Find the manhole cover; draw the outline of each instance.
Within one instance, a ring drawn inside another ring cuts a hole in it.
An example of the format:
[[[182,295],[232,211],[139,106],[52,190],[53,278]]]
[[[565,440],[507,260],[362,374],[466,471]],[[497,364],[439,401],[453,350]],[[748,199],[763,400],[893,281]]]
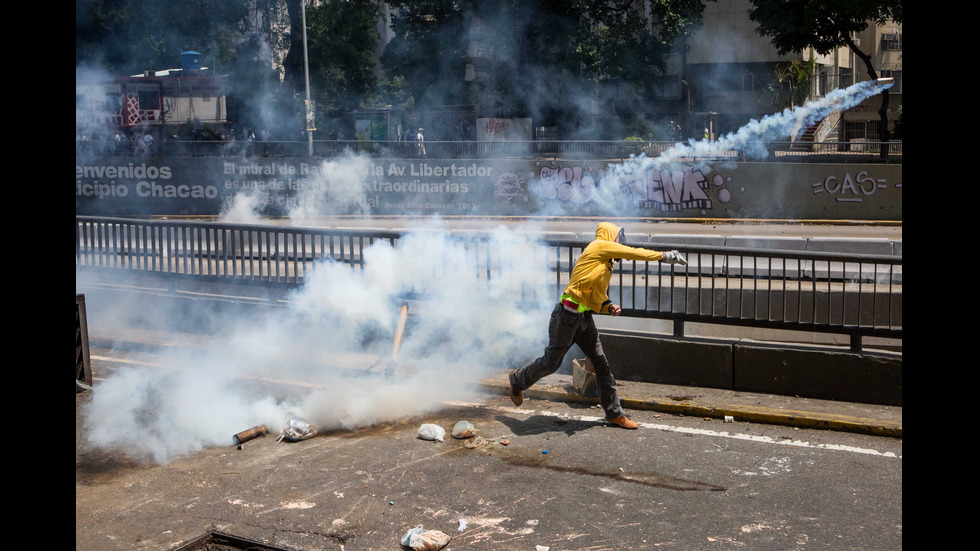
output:
[[[171,551],[300,551],[271,545],[231,535],[218,532],[210,532],[175,548]]]

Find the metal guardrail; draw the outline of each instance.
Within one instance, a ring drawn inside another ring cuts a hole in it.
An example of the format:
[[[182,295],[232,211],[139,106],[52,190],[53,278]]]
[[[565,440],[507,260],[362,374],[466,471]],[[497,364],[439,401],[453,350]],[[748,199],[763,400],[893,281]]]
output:
[[[625,260],[616,264],[609,296],[623,307],[623,316],[673,320],[675,336],[684,336],[684,323],[691,322],[841,334],[849,335],[852,350],[860,351],[862,336],[902,339],[902,258],[898,256],[680,245],[650,243],[650,248],[679,250],[690,261],[687,266]],[[302,228],[189,221],[162,221],[76,216],[76,270],[100,273],[152,275],[165,278],[174,292],[179,282],[259,285],[281,293],[302,285],[328,259],[362,269],[365,249],[381,239],[396,248],[403,236],[400,232]],[[531,261],[548,265],[549,282],[528,282],[522,300],[530,303],[541,298],[540,292],[556,298],[566,285],[574,262],[588,242],[552,239],[540,241]],[[452,252],[454,259],[465,258],[473,262],[473,277],[492,282],[509,251],[494,250],[488,237],[469,235],[452,239],[461,249]],[[428,286],[439,279],[436,272],[417,282],[408,282],[403,298],[425,300]],[[438,259],[431,259],[432,266],[440,266]]]
[[[624,159],[642,154],[648,157],[656,157],[678,144],[667,141],[596,141],[537,140],[533,141],[438,141],[425,143],[425,158],[434,159],[576,158],[589,159]],[[138,156],[146,154],[168,157],[310,157],[309,142],[251,141],[195,141],[165,140],[153,145],[148,153],[136,145],[107,142],[86,145],[75,152],[79,156]],[[878,142],[852,141],[848,142],[773,142],[749,144],[753,153],[765,149],[769,154],[765,160],[809,159],[814,160],[832,155],[835,162],[876,162],[882,144]],[[423,158],[422,151],[414,141],[315,140],[312,147],[313,157],[330,158],[349,152],[356,152],[383,158]],[[712,158],[745,160],[744,150],[728,149],[713,154]],[[902,154],[902,141],[887,143],[889,155],[900,158]]]

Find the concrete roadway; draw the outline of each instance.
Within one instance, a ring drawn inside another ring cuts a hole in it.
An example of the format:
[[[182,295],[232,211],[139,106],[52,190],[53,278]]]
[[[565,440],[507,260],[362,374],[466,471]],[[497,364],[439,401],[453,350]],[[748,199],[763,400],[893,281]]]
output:
[[[571,392],[568,376],[553,375],[531,390],[521,408],[514,408],[503,389],[505,373],[474,383],[471,397],[442,404],[441,409],[352,430],[331,431],[301,442],[278,442],[273,433],[238,446],[216,444],[158,465],[141,459],[126,449],[94,447],[86,440],[86,406],[108,373],[130,365],[150,365],[155,345],[179,346],[183,336],[135,334],[92,337],[94,390],[76,394],[76,551],[149,549],[168,551],[213,531],[291,551],[401,549],[399,539],[417,524],[453,536],[446,549],[491,550],[755,549],[776,550],[811,548],[896,550],[902,548],[902,467],[901,408],[625,382],[619,383],[625,406],[642,427],[634,432],[605,425],[594,402]],[[437,424],[447,431],[444,443],[419,439],[418,430],[423,423]],[[481,439],[454,439],[448,434],[459,420],[471,421]],[[213,546],[210,551],[243,548]]]
[[[567,375],[553,375],[526,393],[525,405],[515,409],[505,394],[505,372],[473,384],[474,394],[430,412],[347,431],[331,431],[297,443],[278,442],[274,433],[245,443],[209,446],[158,465],[122,448],[96,448],[87,440],[86,406],[111,371],[152,360],[154,347],[185,343],[186,336],[129,333],[124,335],[92,335],[94,389],[76,394],[76,551],[174,550],[212,531],[290,551],[404,549],[398,541],[417,524],[453,537],[446,549],[555,551],[744,548],[762,551],[811,548],[896,550],[902,548],[902,408],[620,381],[624,406],[641,427],[633,432],[605,425],[594,401],[576,395]],[[642,230],[632,223],[625,224],[631,233],[767,235],[901,240],[901,224],[781,224],[643,223]],[[553,222],[546,231],[577,233],[589,239],[596,220]],[[472,422],[483,441],[453,439],[448,433],[460,419]],[[438,424],[448,431],[443,443],[417,438],[422,423]],[[378,220],[336,220],[337,227],[377,227]],[[455,229],[482,229],[486,224],[469,220],[452,223]],[[209,551],[245,548],[213,544]]]

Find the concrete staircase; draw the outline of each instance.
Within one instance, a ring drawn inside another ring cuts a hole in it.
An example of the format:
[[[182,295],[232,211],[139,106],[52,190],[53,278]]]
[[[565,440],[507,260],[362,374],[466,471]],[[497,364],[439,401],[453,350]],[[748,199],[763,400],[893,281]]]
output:
[[[789,149],[796,151],[811,151],[817,132],[827,119],[823,119],[805,129],[800,135],[796,136]],[[833,127],[820,142],[840,142],[839,125],[835,123]]]

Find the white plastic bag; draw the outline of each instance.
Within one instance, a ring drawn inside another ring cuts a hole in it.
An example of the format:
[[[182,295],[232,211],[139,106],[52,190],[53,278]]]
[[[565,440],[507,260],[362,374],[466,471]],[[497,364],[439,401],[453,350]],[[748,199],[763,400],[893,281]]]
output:
[[[402,546],[408,547],[414,551],[436,551],[446,546],[451,539],[449,535],[437,530],[427,530],[420,524],[407,532],[400,542]]]
[[[433,424],[424,424],[419,427],[418,434],[419,438],[426,440],[430,440],[442,442],[444,441],[445,431],[441,426]]]
[[[287,422],[283,430],[283,437],[288,440],[295,442],[311,438],[317,434],[318,430],[318,426],[303,419],[298,417],[292,417]]]
[[[452,433],[453,438],[462,439],[469,438],[475,435],[475,426],[468,421],[459,421],[454,427]]]

